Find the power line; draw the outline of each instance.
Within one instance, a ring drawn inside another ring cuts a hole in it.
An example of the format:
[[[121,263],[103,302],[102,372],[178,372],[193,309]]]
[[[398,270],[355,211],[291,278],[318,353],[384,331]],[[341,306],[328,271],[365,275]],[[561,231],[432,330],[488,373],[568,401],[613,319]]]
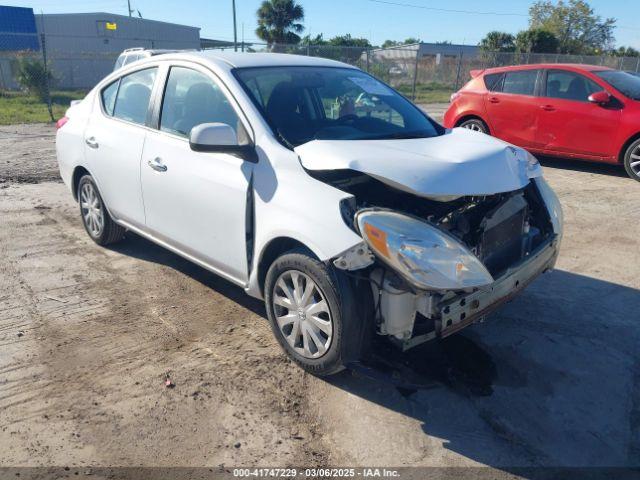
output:
[[[528,17],[528,14],[502,12],[486,11],[476,11],[453,9],[447,9],[404,3],[382,0],[367,0],[374,3],[376,3],[396,6],[422,9],[426,10],[450,13],[472,14],[479,15],[486,15],[509,16]]]
[[[446,9],[434,7],[397,2],[386,0],[367,0],[370,2],[403,7],[416,8],[426,10],[448,13],[458,13],[465,14],[486,15],[509,16],[528,17],[528,14],[502,12],[488,11],[477,11],[454,9]],[[629,30],[640,30],[640,28],[628,26],[616,25],[615,28]]]

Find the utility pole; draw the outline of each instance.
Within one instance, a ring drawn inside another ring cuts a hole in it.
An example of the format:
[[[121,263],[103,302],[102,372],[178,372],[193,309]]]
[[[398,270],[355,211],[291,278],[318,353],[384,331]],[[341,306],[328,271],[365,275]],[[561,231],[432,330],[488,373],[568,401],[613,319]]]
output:
[[[234,39],[234,51],[238,52],[237,51],[237,34],[236,15],[236,11],[235,0],[232,0],[233,19]]]
[[[128,6],[128,16],[131,17],[132,15],[131,3],[130,0],[127,0]]]

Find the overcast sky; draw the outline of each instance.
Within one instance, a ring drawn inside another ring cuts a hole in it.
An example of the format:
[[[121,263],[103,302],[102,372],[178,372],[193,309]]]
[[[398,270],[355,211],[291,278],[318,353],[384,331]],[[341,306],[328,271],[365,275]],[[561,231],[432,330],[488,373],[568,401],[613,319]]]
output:
[[[305,10],[305,33],[317,34],[324,33],[325,38],[346,33],[367,38],[374,44],[380,44],[386,39],[402,40],[407,37],[419,37],[424,41],[431,42],[448,40],[456,43],[477,44],[487,31],[498,29],[514,33],[527,27],[529,1],[521,0],[502,1],[496,0],[448,0],[299,0]],[[203,37],[227,40],[233,39],[231,0],[187,0],[177,1],[155,0],[131,0],[132,8],[139,9],[145,18],[199,26]],[[629,45],[640,50],[640,25],[634,19],[640,18],[640,0],[591,0],[591,4],[600,16],[618,18],[618,27],[615,32],[617,45]],[[36,13],[103,12],[127,14],[127,0],[48,0],[22,1],[15,0],[8,5],[33,7]],[[256,11],[262,0],[236,0],[238,32],[239,40],[244,26],[244,36],[247,41],[255,40]],[[484,12],[488,14],[437,11],[389,4],[383,1],[424,7],[475,12]]]

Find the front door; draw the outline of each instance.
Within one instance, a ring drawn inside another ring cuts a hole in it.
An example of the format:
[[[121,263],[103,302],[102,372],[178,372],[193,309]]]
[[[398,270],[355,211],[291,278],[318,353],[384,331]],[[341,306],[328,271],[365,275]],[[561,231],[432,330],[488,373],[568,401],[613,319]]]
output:
[[[589,102],[587,97],[591,94],[604,89],[588,78],[576,72],[557,69],[552,69],[547,72],[544,92],[540,99],[538,127],[538,142],[545,151],[557,154],[570,154],[603,157],[609,157],[616,154],[612,149],[612,139],[615,138],[622,110],[614,105],[603,106]]]
[[[205,264],[236,283],[246,283],[248,276],[246,237],[247,197],[253,165],[231,154],[191,151],[187,137],[194,126],[204,123],[225,123],[237,130],[243,128],[230,100],[216,80],[206,70],[183,66],[172,66],[169,71],[163,97],[158,130],[147,134],[141,161],[141,178],[147,231],[161,240]]]

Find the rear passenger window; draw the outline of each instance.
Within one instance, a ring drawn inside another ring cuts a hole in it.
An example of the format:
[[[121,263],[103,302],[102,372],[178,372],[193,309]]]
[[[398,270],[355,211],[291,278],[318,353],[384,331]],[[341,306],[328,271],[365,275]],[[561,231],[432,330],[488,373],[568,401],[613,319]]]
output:
[[[145,124],[151,93],[157,72],[157,68],[150,68],[132,73],[121,78],[113,113],[114,117],[142,125]]]
[[[123,66],[125,66],[134,62],[140,59],[140,55],[138,54],[130,54],[128,55],[127,55],[123,64]]]
[[[112,117],[115,104],[117,91],[118,91],[119,79],[102,90],[101,96],[104,109],[106,113]]]
[[[570,100],[587,102],[590,95],[596,92],[604,89],[591,80],[579,74],[573,72],[557,70],[550,70],[547,75],[546,92],[547,97]]]
[[[504,93],[527,95],[534,95],[537,75],[539,70],[524,70],[522,71],[516,71],[506,72],[505,74],[502,91]]]
[[[189,136],[192,128],[203,123],[223,123],[229,125],[237,132],[239,120],[233,108],[224,94],[213,80],[202,73],[188,68],[178,67],[172,67],[169,74],[162,105],[160,125],[160,130],[182,136]]]
[[[484,76],[484,80],[486,88],[490,91],[501,91],[502,87],[502,82],[504,77],[504,73],[496,73],[494,74],[489,74]]]
[[[115,64],[114,70],[116,70],[119,68],[121,68],[126,57],[121,55],[122,56],[119,56]]]

